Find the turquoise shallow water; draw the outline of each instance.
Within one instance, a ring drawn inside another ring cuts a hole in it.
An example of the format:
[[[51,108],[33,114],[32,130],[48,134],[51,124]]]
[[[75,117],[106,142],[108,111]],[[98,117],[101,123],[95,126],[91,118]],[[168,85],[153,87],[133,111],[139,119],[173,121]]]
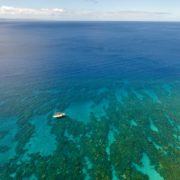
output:
[[[114,179],[148,179],[152,180],[171,179],[178,179],[180,160],[179,152],[180,102],[179,64],[180,52],[179,46],[180,34],[178,30],[180,25],[175,23],[96,23],[89,23],[85,22],[79,23],[21,22],[9,22],[1,23],[0,32],[0,143],[0,179]],[[52,115],[57,111],[66,112],[67,116],[59,120],[53,119]]]

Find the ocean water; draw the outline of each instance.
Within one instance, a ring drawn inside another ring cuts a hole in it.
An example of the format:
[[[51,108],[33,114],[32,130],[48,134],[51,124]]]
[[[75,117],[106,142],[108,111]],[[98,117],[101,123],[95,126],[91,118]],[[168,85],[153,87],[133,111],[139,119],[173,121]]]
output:
[[[11,179],[96,179],[100,180],[143,179],[155,180],[170,179],[177,180],[180,176],[180,130],[180,23],[124,22],[44,22],[0,21],[0,179],[4,180]],[[53,114],[59,110],[68,114],[65,118],[57,120],[52,118]]]

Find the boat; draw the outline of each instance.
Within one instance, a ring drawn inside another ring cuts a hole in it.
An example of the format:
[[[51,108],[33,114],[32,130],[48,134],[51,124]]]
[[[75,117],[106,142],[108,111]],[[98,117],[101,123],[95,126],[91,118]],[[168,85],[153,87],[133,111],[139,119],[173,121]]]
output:
[[[54,118],[58,119],[62,118],[66,116],[66,114],[61,112],[58,112],[54,114],[53,117]]]

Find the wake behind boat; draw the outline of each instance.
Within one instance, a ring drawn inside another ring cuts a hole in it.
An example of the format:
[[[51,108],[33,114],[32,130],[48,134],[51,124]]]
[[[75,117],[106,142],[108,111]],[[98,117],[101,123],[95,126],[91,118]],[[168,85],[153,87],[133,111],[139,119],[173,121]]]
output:
[[[53,117],[54,118],[58,119],[62,118],[66,116],[66,114],[61,112],[58,112],[54,114]]]

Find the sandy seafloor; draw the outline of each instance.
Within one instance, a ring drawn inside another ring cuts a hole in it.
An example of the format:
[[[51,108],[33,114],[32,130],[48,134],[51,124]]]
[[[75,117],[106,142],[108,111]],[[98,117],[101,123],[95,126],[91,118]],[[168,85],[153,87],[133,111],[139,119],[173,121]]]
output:
[[[146,179],[155,180],[178,180],[180,176],[180,92],[179,66],[180,56],[180,35],[179,30],[180,24],[172,23],[98,23],[80,22],[82,23],[16,22],[2,22],[0,29],[0,165],[0,179],[4,180],[9,179],[27,180],[46,179],[83,179],[88,180],[92,179],[113,180],[123,179],[142,180]],[[66,112],[67,116],[62,119],[53,119],[52,115],[58,111]]]

